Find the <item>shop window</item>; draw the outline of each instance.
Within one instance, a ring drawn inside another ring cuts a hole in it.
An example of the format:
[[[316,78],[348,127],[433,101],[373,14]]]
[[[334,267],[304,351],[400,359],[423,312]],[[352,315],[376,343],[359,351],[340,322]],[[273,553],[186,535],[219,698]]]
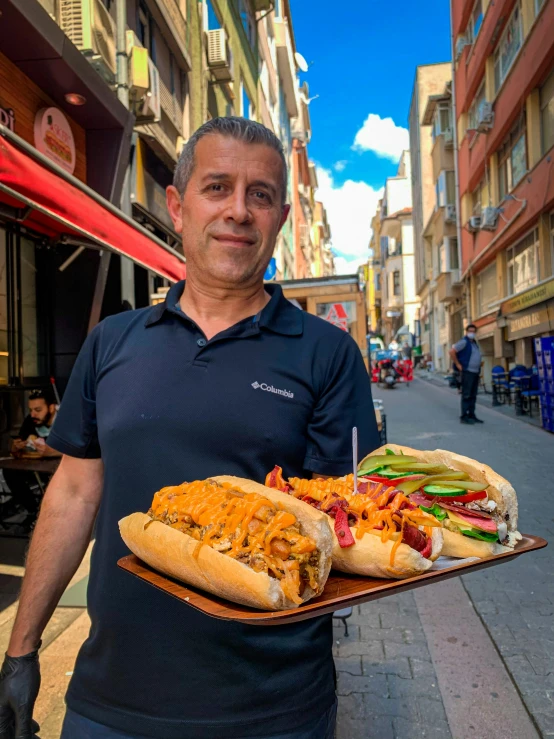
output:
[[[539,246],[538,229],[534,229],[531,233],[514,246],[507,249],[507,257],[508,291],[509,295],[516,294],[529,288],[536,284],[539,278]]]
[[[482,103],[486,102],[485,82],[484,79],[471,105],[469,110],[468,125],[469,129],[476,130],[478,126],[478,117],[480,108]]]
[[[527,149],[525,119],[525,111],[523,111],[518,122],[498,152],[498,167],[499,189],[500,201],[516,186],[523,177],[527,171]]]
[[[474,6],[471,17],[469,21],[466,33],[467,39],[469,43],[473,43],[477,37],[481,27],[484,17],[482,0],[477,0]]]
[[[506,26],[494,55],[495,87],[496,91],[498,91],[506,78],[511,67],[523,43],[523,32],[521,8],[520,2],[518,2],[515,7]]]
[[[392,277],[393,275],[393,294],[396,296],[400,296],[401,292],[400,279],[400,272],[398,271],[394,271]]]
[[[436,184],[436,199],[437,207],[442,207],[455,203],[455,175],[454,171],[441,171]]]
[[[439,103],[436,107],[433,122],[432,135],[433,141],[438,136],[445,133],[447,131],[451,130],[451,106],[449,101],[444,101]]]
[[[476,281],[477,305],[477,312],[479,316],[490,311],[491,307],[498,299],[498,289],[497,278],[496,261],[477,276]]]
[[[540,89],[541,125],[541,135],[542,153],[544,154],[554,146],[554,69]]]

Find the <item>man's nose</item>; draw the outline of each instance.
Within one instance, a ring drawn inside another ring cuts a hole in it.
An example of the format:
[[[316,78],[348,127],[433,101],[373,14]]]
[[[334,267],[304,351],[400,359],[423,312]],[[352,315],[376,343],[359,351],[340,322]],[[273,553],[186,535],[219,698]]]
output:
[[[250,223],[252,220],[252,215],[248,207],[247,194],[242,188],[235,188],[229,202],[226,216],[236,222],[241,224],[246,223]]]

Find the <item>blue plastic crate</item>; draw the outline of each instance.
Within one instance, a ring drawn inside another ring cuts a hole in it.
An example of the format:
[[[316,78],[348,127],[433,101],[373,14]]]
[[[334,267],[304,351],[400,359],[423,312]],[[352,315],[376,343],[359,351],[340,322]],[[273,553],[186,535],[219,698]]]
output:
[[[540,393],[549,394],[554,394],[554,381],[547,379],[543,378],[539,378],[539,389]]]
[[[554,433],[554,420],[552,419],[547,419],[546,422],[543,418],[543,428],[551,433]]]

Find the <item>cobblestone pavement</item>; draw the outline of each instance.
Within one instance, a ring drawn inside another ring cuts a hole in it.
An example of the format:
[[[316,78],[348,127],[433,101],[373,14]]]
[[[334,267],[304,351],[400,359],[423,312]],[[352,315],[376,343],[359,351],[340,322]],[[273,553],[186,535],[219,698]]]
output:
[[[480,622],[480,631],[494,652],[516,692],[490,696],[490,715],[499,715],[498,732],[481,739],[518,736],[502,723],[502,702],[523,700],[519,713],[527,736],[554,736],[554,437],[546,432],[481,405],[478,410],[485,424],[467,427],[459,424],[459,397],[447,389],[417,380],[411,387],[401,386],[391,390],[376,390],[375,396],[384,399],[389,441],[424,449],[447,448],[487,462],[511,481],[518,492],[521,531],[539,535],[553,542],[550,547],[508,563],[452,581],[461,583]],[[478,727],[470,732],[466,726],[456,724],[458,714],[446,714],[437,676],[441,674],[441,684],[449,682],[442,666],[441,647],[446,655],[449,645],[434,644],[432,660],[418,605],[427,588],[404,594],[359,607],[352,619],[349,639],[337,626],[335,650],[339,675],[339,739],[369,737],[480,737]],[[441,612],[441,618],[448,618],[448,607]]]

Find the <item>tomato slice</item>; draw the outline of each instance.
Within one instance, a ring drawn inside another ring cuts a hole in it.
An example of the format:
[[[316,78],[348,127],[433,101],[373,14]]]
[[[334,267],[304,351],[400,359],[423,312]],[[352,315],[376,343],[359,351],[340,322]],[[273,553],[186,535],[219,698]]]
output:
[[[390,478],[382,477],[378,475],[366,475],[359,479],[368,480],[373,482],[386,484],[389,486],[393,486],[399,484],[404,481],[411,480],[423,479],[426,475],[415,475],[403,476],[396,478]]]
[[[486,498],[487,496],[486,491],[473,492],[463,495],[441,495],[429,494],[422,489],[418,492],[427,499],[430,500],[436,499],[440,506],[440,499],[444,498],[445,502],[460,502],[465,503]]]

